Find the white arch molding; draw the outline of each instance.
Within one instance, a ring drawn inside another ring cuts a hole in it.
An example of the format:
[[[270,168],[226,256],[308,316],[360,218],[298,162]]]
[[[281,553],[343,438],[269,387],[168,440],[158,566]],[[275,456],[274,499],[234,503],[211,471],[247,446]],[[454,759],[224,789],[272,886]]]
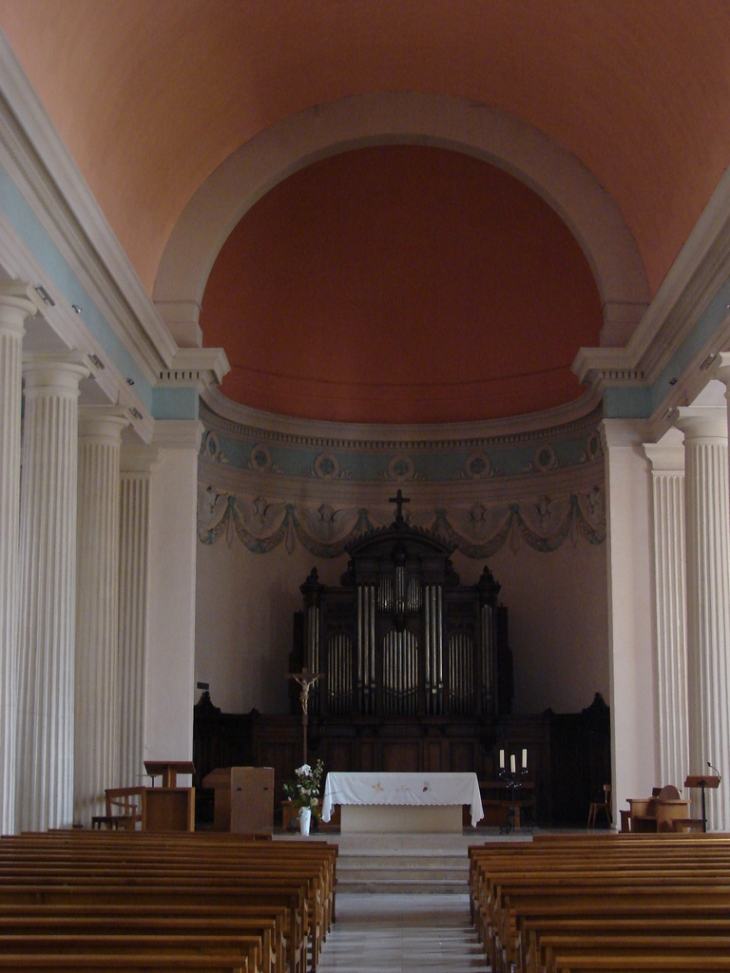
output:
[[[571,230],[589,262],[599,290],[604,316],[601,344],[612,346],[624,346],[651,301],[646,271],[637,244],[617,204],[578,158],[528,123],[489,106],[453,97],[430,94],[389,92],[356,96],[317,106],[281,120],[241,146],[208,177],[184,209],[169,238],[158,269],[152,297],[179,344],[201,344],[198,317],[207,278],[222,245],[245,213],[266,193],[291,174],[323,158],[351,149],[380,144],[422,144],[455,150],[487,161],[517,177],[551,206]]]

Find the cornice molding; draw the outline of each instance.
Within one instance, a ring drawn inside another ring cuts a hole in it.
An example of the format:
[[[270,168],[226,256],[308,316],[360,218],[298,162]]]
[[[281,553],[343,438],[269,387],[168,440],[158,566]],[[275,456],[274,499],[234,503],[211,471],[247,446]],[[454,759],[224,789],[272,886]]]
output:
[[[77,167],[46,113],[4,34],[0,30],[0,161],[51,238],[100,309],[115,332],[152,383],[160,367],[169,365],[176,351],[176,343],[143,286]]]
[[[201,455],[199,459],[199,483],[205,487],[212,485],[234,494],[266,497],[269,501],[319,503],[388,505],[388,497],[392,495],[396,486],[400,486],[413,500],[414,506],[429,505],[480,503],[490,504],[566,495],[578,491],[590,492],[596,485],[603,487],[605,476],[604,460],[600,458],[589,464],[559,469],[543,474],[534,473],[478,480],[425,481],[399,483],[387,482],[306,479],[244,469],[213,461]]]
[[[580,348],[571,368],[582,382],[589,382],[599,395],[609,386],[651,386],[689,336],[701,315],[730,276],[730,169],[724,174],[701,216],[625,348]],[[685,369],[680,381],[696,394],[706,381],[689,375],[710,354],[726,347],[730,342],[730,313],[726,313],[710,341]],[[682,389],[677,389],[663,398],[653,418],[655,423],[665,411],[668,398],[676,401],[682,397]]]
[[[132,423],[136,434],[144,442],[149,442],[152,435],[153,419],[148,409],[128,384],[125,378],[83,322],[83,318],[75,313],[63,295],[56,293],[54,307],[40,301],[39,315],[57,337],[59,343],[70,349],[75,349],[84,355],[92,378],[107,401],[128,409],[133,417]],[[0,267],[18,280],[43,281],[45,276],[42,267],[4,214],[0,210]],[[26,330],[36,326],[32,320],[26,323]],[[24,347],[28,345],[30,336],[26,335]]]
[[[230,365],[223,348],[194,348],[179,348],[169,367],[159,373],[157,385],[161,387],[193,387],[201,394],[212,385],[219,385],[230,370]]]
[[[412,450],[442,448],[446,449],[533,443],[546,439],[566,438],[586,431],[597,423],[596,410],[600,398],[593,394],[585,394],[573,403],[540,413],[503,419],[478,422],[396,425],[341,423],[300,419],[273,414],[238,404],[227,398],[216,388],[210,387],[202,394],[201,417],[214,423],[217,428],[240,437],[262,438],[268,441],[319,448],[358,449],[405,449]]]

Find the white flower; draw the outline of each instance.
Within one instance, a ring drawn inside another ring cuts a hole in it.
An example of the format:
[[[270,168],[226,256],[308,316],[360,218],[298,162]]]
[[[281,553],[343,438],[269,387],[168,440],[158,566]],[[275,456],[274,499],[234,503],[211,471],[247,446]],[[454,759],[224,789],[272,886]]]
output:
[[[310,764],[305,764],[295,770],[295,774],[300,777],[305,776],[311,776],[312,772]]]

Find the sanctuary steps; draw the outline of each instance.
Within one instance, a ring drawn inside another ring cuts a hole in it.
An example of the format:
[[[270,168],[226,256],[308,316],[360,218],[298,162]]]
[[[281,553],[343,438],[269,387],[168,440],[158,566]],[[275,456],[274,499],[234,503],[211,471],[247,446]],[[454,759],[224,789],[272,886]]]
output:
[[[469,861],[467,847],[488,842],[503,840],[497,833],[465,830],[463,834],[327,834],[326,841],[339,847],[337,866],[337,893],[350,893],[464,895],[468,890]],[[277,835],[274,839],[311,841],[326,840],[316,835],[306,839],[296,835]],[[519,834],[511,839],[521,840]],[[532,837],[526,834],[525,841]]]

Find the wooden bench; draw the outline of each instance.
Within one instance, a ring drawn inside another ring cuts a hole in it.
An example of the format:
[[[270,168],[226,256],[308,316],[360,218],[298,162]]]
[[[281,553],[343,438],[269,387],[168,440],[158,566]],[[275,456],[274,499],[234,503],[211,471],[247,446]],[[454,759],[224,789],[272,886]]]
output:
[[[244,843],[235,836],[204,837],[200,842],[155,835],[152,841],[139,841],[140,834],[94,833],[73,833],[1,839],[0,844],[0,918],[14,905],[24,904],[25,909],[36,903],[55,903],[54,908],[98,907],[140,909],[158,908],[164,903],[178,910],[204,903],[205,908],[235,904],[237,908],[261,906],[286,909],[287,960],[292,971],[305,968],[308,942],[311,947],[311,964],[315,968],[328,923],[334,920],[334,872],[337,849],[319,842],[286,849],[270,842]],[[201,874],[200,860],[205,861],[205,872]]]
[[[536,842],[532,845],[514,843],[470,849],[470,880],[473,917],[488,957],[495,970],[506,969],[519,959],[517,947],[521,943],[518,927],[520,912],[534,911],[547,902],[563,904],[566,917],[574,907],[599,917],[607,902],[628,912],[638,902],[660,908],[672,896],[681,903],[690,894],[695,904],[730,905],[730,841],[725,837],[714,841],[687,842],[688,835],[673,844],[661,841],[624,843],[613,837],[613,841],[592,838],[575,840]]]

